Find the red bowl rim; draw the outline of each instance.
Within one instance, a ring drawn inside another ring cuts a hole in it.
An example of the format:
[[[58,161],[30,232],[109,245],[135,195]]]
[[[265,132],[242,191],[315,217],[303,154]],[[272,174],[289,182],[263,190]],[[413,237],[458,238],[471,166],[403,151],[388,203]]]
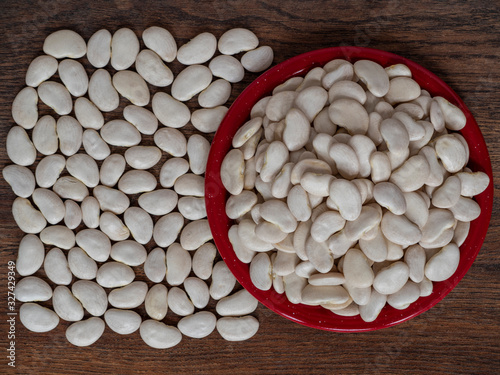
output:
[[[347,47],[332,47],[308,52],[289,59],[273,67],[261,75],[243,91],[231,106],[214,137],[208,158],[205,181],[205,195],[208,221],[213,235],[214,241],[223,259],[242,286],[263,304],[283,317],[306,326],[329,331],[344,332],[359,332],[375,330],[392,326],[408,320],[428,310],[444,298],[460,281],[472,265],[484,241],[491,217],[493,198],[492,168],[486,144],[478,126],[470,111],[456,93],[438,77],[423,67],[408,59],[392,53],[370,48],[346,46]],[[362,59],[374,60],[384,67],[399,63],[407,65],[410,69],[415,80],[433,96],[440,95],[459,107],[466,114],[467,124],[460,132],[468,141],[470,152],[469,167],[475,171],[484,171],[490,178],[490,183],[487,189],[475,198],[481,207],[481,215],[471,223],[469,235],[461,247],[461,258],[456,273],[447,280],[435,284],[432,294],[426,297],[421,297],[405,310],[396,310],[387,304],[374,322],[365,322],[359,317],[341,317],[317,306],[297,305],[291,304],[284,295],[279,295],[272,288],[268,291],[259,290],[251,283],[249,275],[249,265],[242,262],[236,257],[227,234],[232,222],[225,213],[225,204],[228,194],[222,184],[220,177],[220,166],[225,155],[231,147],[231,140],[238,128],[246,121],[253,106],[259,99],[271,93],[272,89],[290,77],[302,75],[314,67],[321,66],[334,58],[342,58],[352,62]]]

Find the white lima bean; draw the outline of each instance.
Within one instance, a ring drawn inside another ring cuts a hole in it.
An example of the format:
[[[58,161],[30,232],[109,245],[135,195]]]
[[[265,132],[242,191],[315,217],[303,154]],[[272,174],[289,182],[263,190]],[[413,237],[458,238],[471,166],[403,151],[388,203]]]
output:
[[[26,133],[25,129],[19,126],[13,126],[9,131],[7,135],[6,144],[7,155],[11,161],[18,165],[23,166],[28,166],[32,165],[35,161],[36,157],[36,149]]]
[[[97,272],[96,279],[97,283],[103,287],[108,288],[114,288],[124,286],[129,284],[135,279],[135,274],[132,268],[126,265],[119,262],[107,262],[100,267]]]
[[[177,52],[177,46],[176,42],[171,33],[167,30],[163,28],[154,26],[148,28],[143,32],[142,36],[145,46],[154,51],[166,62],[170,62],[174,60],[176,56]]]
[[[269,46],[258,47],[259,41],[249,29],[231,29],[219,39],[209,33],[203,33],[177,49],[177,43],[168,30],[153,25],[142,33],[145,49],[140,51],[140,40],[132,29],[122,28],[113,33],[105,29],[95,32],[86,44],[82,37],[70,30],[61,30],[48,35],[43,46],[44,54],[31,62],[25,77],[26,87],[17,94],[12,105],[12,116],[16,125],[10,129],[6,141],[7,155],[15,164],[4,168],[3,175],[17,197],[13,204],[13,216],[19,227],[28,234],[20,241],[16,266],[21,278],[16,289],[17,298],[24,303],[20,312],[20,321],[31,331],[44,332],[53,329],[61,319],[73,322],[66,330],[66,339],[75,346],[90,346],[100,338],[107,324],[116,333],[125,335],[139,330],[144,341],[154,348],[166,348],[179,344],[183,334],[195,338],[207,337],[216,327],[227,340],[243,340],[255,335],[259,324],[254,317],[231,318],[252,313],[258,302],[244,290],[228,296],[237,282],[223,261],[216,262],[217,252],[208,223],[204,195],[204,176],[211,141],[205,135],[191,134],[188,141],[184,131],[177,130],[190,122],[201,133],[214,133],[228,110],[225,104],[231,96],[231,82],[241,82],[245,70],[257,72],[267,69],[273,62],[273,51]],[[263,130],[263,112],[241,137],[245,160],[252,158]],[[214,313],[195,309],[205,309],[211,298],[221,299],[218,310],[231,319],[218,323]],[[174,313],[185,317],[178,324],[178,329],[158,322],[166,316],[169,305]],[[113,112],[118,108],[122,97],[131,102],[123,111],[123,119],[113,116],[105,119],[103,112]],[[38,116],[38,100],[55,110],[59,117]],[[149,291],[146,282],[137,279],[133,267],[144,267],[144,274],[155,284]],[[187,67],[175,77],[168,65],[175,58]],[[255,203],[253,193],[250,205],[236,202],[234,208],[238,214],[249,211]],[[43,266],[47,278],[56,285],[54,290],[44,281],[32,275]],[[151,95],[148,84],[159,87],[171,86],[172,96],[162,92]],[[195,111],[183,103],[196,95],[201,109]],[[145,321],[133,310],[143,304],[150,319]],[[95,69],[87,71],[78,59],[85,55]],[[54,311],[33,303],[51,299]],[[159,173],[155,168],[165,153],[169,154]],[[151,145],[142,135],[153,136],[156,145]],[[241,61],[231,55],[246,51]],[[223,54],[210,61],[218,47]],[[50,79],[57,73],[62,84]],[[279,245],[290,250],[291,241]],[[163,284],[165,279],[172,287],[170,291]],[[143,107],[149,104],[151,98],[152,111]],[[37,151],[43,156],[37,164]],[[196,277],[189,277],[191,266]],[[305,145],[307,136],[298,140]],[[167,127],[158,130],[158,122]],[[46,254],[44,245],[52,246]],[[85,313],[93,316],[83,321]],[[213,278],[209,288],[206,280]],[[135,62],[135,71],[129,70]]]
[[[46,80],[53,76],[56,72],[58,67],[58,62],[54,57],[46,55],[42,55],[35,58],[30,64],[26,73],[26,82],[27,86],[36,87],[41,83]]]
[[[161,248],[155,248],[148,254],[146,259],[144,263],[144,272],[149,279],[154,282],[157,283],[161,282],[165,277],[166,273],[166,264],[165,251]]]
[[[72,111],[73,105],[70,93],[65,86],[57,82],[49,81],[44,81],[38,88],[38,95],[41,101],[51,108],[59,115],[67,115]]]
[[[53,186],[58,179],[62,171],[65,167],[66,159],[61,155],[54,154],[44,157],[38,164],[35,171],[35,176],[36,182],[40,187],[44,188],[48,188]]]
[[[146,81],[151,84],[158,87],[164,87],[168,86],[172,83],[173,79],[173,74],[170,69],[166,66],[158,55],[154,52],[150,50],[143,50],[138,54],[135,65],[138,72],[142,77]]]
[[[166,286],[162,284],[155,284],[147,293],[144,301],[146,313],[153,319],[158,320],[162,320],[166,316],[168,309],[168,291]]]
[[[17,272],[22,276],[28,276],[34,274],[42,266],[45,256],[45,251],[44,246],[40,239],[36,236],[32,234],[26,234],[20,242],[18,250],[18,257],[16,263]]]
[[[129,105],[123,109],[123,118],[132,124],[143,134],[151,135],[155,133],[158,127],[158,120],[154,114],[146,108],[133,105]]]
[[[196,36],[187,43],[183,45],[178,49],[177,54],[177,60],[181,63],[185,65],[201,64],[211,59],[214,54],[215,54],[217,46],[217,41],[216,37],[212,33],[205,32]]]
[[[30,87],[25,87],[17,94],[12,104],[12,116],[15,122],[22,127],[26,129],[32,129],[35,125],[38,119],[38,96],[37,92],[34,88]]]
[[[20,308],[19,313],[19,317],[23,325],[29,330],[35,332],[46,332],[50,331],[56,327],[59,323],[59,318],[57,314],[53,311],[47,308],[41,306],[35,303],[28,302],[30,303],[23,303]]]
[[[16,165],[9,165],[2,170],[2,174],[4,178],[9,184],[16,195],[23,198],[29,198],[33,193],[35,189],[35,177],[33,173],[27,168],[22,166]]]
[[[70,59],[65,59],[59,63],[58,70],[59,75],[61,80],[69,91],[72,96],[79,97],[85,95],[88,89],[88,85],[89,81],[87,74],[82,64],[77,61]]]
[[[182,102],[187,101],[208,87],[212,80],[212,73],[209,68],[203,65],[199,65],[192,65],[184,69],[173,81],[171,91],[174,98]]]
[[[87,47],[83,38],[75,32],[71,30],[59,30],[46,37],[43,45],[43,49],[45,53],[58,59],[66,57],[76,59],[85,55],[87,51]]]
[[[113,309],[108,309],[104,315],[104,319],[107,325],[114,331],[119,334],[123,335],[130,334],[138,330],[140,326],[142,321],[141,316],[137,313],[133,311],[129,310]]]
[[[146,83],[142,77],[138,73],[131,71],[127,70],[123,70],[116,73],[113,77],[112,81],[115,88],[118,92],[120,94],[134,104],[138,106],[144,106],[148,104],[150,99],[150,95],[148,87]]]
[[[108,63],[111,57],[111,42],[112,36],[110,32],[105,29],[101,29],[94,33],[91,37],[88,42],[87,49],[87,57],[90,63],[96,68],[101,68],[105,67]]]
[[[254,336],[257,331],[259,326],[259,322],[255,317],[251,316],[245,316],[243,317],[224,317],[219,319],[216,326],[219,333],[225,340],[230,341],[241,341],[249,339]]]
[[[53,117],[49,115],[40,118],[33,129],[32,136],[33,143],[35,147],[38,151],[44,155],[49,155],[53,154],[57,151],[58,147],[58,137],[56,131],[56,123]]]
[[[222,78],[231,83],[236,83],[242,80],[244,76],[244,69],[240,62],[235,58],[231,56],[220,55],[211,60],[209,67],[213,75],[216,77]]]
[[[183,284],[187,294],[195,307],[199,309],[202,309],[206,307],[209,301],[210,297],[209,289],[206,283],[202,280],[198,278],[194,277],[189,277],[185,279]]]
[[[97,317],[92,317],[87,320],[76,322],[69,326],[66,331],[66,337],[69,342],[74,345],[82,347],[85,346],[89,346],[96,342],[102,335],[105,328],[105,324],[103,320]]]
[[[114,289],[109,293],[108,298],[109,304],[116,308],[125,309],[131,309],[135,308],[139,306],[144,302],[148,292],[148,287],[146,283],[142,281],[134,281],[128,285],[120,288]]]
[[[117,242],[111,247],[110,257],[115,260],[123,263],[130,266],[137,266],[141,265],[146,261],[147,257],[147,252],[144,246],[137,242],[132,240],[127,240],[123,241]]]
[[[78,278],[84,280],[91,280],[95,278],[97,274],[98,267],[96,261],[89,256],[86,252],[79,247],[73,247],[68,253],[68,265],[73,275]]]
[[[45,228],[40,234],[40,238],[45,244],[50,245],[58,246],[63,249],[68,250],[75,245],[75,236],[73,232],[68,228],[64,226],[60,225],[56,225]]]
[[[68,321],[80,321],[84,316],[84,310],[82,306],[78,300],[74,297],[69,288],[65,286],[57,286],[54,290],[52,299],[54,310],[58,315],[62,319]]]
[[[29,276],[22,279],[16,284],[15,291],[15,298],[19,301],[23,302],[27,302],[46,301],[52,298],[52,290],[48,283],[41,279],[33,276]]]
[[[189,274],[191,270],[191,257],[187,250],[177,243],[173,243],[173,244],[169,246],[166,252],[166,279],[169,284],[173,286],[177,286],[182,284]]]
[[[107,308],[108,302],[107,296],[105,290],[99,285],[96,282],[84,280],[79,280],[74,282],[71,288],[73,294],[80,302],[84,308],[89,313],[94,316],[100,316],[104,314]]]
[[[64,156],[70,156],[76,154],[80,148],[82,144],[83,140],[83,129],[80,123],[74,118],[70,116],[61,116],[57,121],[56,129],[57,131],[57,136],[59,140],[59,147]],[[104,120],[102,122],[95,126],[101,127]],[[77,106],[75,101],[75,115]]]
[[[466,118],[460,109],[442,97],[433,98],[412,79],[410,69],[401,64],[386,68],[372,61],[360,60],[352,64],[346,60],[336,59],[307,73],[305,77],[294,77],[277,87],[271,95],[260,100],[252,109],[250,118],[236,133],[232,141],[232,148],[223,159],[220,173],[223,185],[230,194],[226,206],[226,214],[235,222],[228,234],[236,255],[242,262],[250,264],[250,278],[258,289],[285,293],[290,302],[320,305],[342,316],[360,315],[365,322],[374,321],[387,303],[397,309],[405,309],[419,298],[432,293],[432,282],[447,280],[456,272],[460,259],[459,247],[467,236],[471,221],[480,216],[480,207],[471,197],[483,192],[491,182],[484,172],[472,172],[466,168],[469,156],[469,145],[457,131],[465,126]],[[227,56],[249,48],[252,34],[237,29],[228,31],[219,41],[219,50]],[[216,307],[221,315],[231,315],[231,309],[243,308],[244,302],[232,307],[225,296]],[[259,49],[244,55],[243,66],[253,66],[252,57]],[[225,321],[220,319],[216,326],[224,337]],[[252,152],[248,157],[245,153],[250,143]],[[247,184],[247,169],[253,181]]]
[[[158,92],[153,96],[152,103],[152,109],[159,122],[166,126],[174,128],[180,128],[187,124],[191,117],[191,112],[187,106],[166,93],[162,92]]]
[[[194,313],[195,308],[193,304],[189,298],[184,290],[177,287],[173,287],[169,290],[168,297],[168,305],[171,310],[176,314],[182,316],[186,316],[190,315]]]
[[[180,331],[176,328],[155,320],[147,320],[142,322],[140,326],[140,335],[146,344],[154,348],[159,349],[166,349],[175,346],[180,343],[182,339],[182,335]]]
[[[114,69],[119,70],[124,70],[129,68],[134,63],[139,52],[140,46],[138,38],[133,31],[127,28],[121,28],[113,34],[111,42],[111,64]]]
[[[216,316],[212,313],[207,311],[201,311],[192,315],[182,318],[178,323],[177,327],[180,331],[180,332],[186,336],[194,338],[202,338],[207,336],[211,334],[215,329],[217,320]]]

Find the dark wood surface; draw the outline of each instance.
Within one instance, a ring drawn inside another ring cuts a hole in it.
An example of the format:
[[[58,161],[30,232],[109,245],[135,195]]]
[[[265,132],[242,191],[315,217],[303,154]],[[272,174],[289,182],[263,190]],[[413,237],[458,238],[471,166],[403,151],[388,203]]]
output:
[[[500,149],[497,133],[500,108],[500,3],[493,0],[451,1],[444,2],[391,0],[387,2],[369,1],[255,1],[251,0],[207,1],[118,0],[112,1],[40,0],[34,1],[2,0],[0,4],[0,128],[0,169],[10,164],[5,151],[5,137],[12,123],[10,107],[16,94],[24,85],[24,74],[31,60],[42,53],[42,42],[50,32],[63,28],[74,29],[87,40],[97,29],[106,28],[113,32],[123,26],[131,27],[139,36],[150,25],[164,26],[171,31],[180,45],[201,32],[209,31],[218,36],[231,27],[248,27],[258,35],[262,44],[273,46],[276,63],[300,53],[324,47],[342,45],[366,46],[390,51],[414,60],[443,79],[463,98],[475,117],[484,135],[491,157],[495,180],[499,179]],[[367,333],[343,334],[319,331],[292,323],[260,305],[254,315],[260,320],[260,331],[250,341],[233,343],[225,341],[215,332],[207,338],[199,340],[184,338],[180,345],[168,350],[156,350],[144,345],[138,332],[122,337],[107,328],[102,338],[90,348],[77,348],[67,343],[64,333],[68,323],[63,321],[54,331],[42,334],[29,333],[18,321],[16,327],[16,370],[7,367],[7,261],[16,259],[18,244],[23,235],[11,216],[11,204],[15,197],[4,180],[0,178],[0,350],[0,373],[37,374],[149,374],[156,373],[189,374],[493,374],[500,372],[500,239],[499,194],[496,183],[493,214],[488,234],[477,259],[463,280],[443,301],[427,312],[407,322],[391,328]],[[232,98],[257,76],[247,74],[244,82],[234,85]],[[172,323],[176,321],[170,312],[165,321]]]

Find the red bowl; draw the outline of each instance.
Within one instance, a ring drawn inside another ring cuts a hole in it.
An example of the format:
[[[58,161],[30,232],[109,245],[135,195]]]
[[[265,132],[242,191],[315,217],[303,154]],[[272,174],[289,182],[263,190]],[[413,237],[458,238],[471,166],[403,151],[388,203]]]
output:
[[[241,285],[263,304],[277,313],[295,322],[318,329],[342,332],[357,332],[374,330],[392,326],[404,322],[429,309],[445,297],[461,280],[473,263],[484,241],[491,216],[493,199],[492,168],[486,145],[476,121],[464,103],[454,91],[435,75],[419,65],[403,57],[387,52],[370,48],[352,47],[332,47],[302,54],[277,65],[263,74],[247,87],[233,103],[221,124],[212,143],[207,165],[205,184],[206,207],[210,226],[217,247],[222,257]],[[490,178],[490,183],[486,191],[475,197],[481,208],[481,215],[471,223],[469,235],[461,247],[461,259],[455,274],[447,280],[434,283],[434,289],[431,295],[420,298],[404,310],[397,310],[387,305],[383,309],[375,321],[367,323],[359,317],[341,317],[321,307],[290,303],[284,294],[280,295],[273,290],[263,291],[256,288],[251,281],[249,274],[249,265],[242,262],[236,257],[228,237],[228,231],[233,222],[225,214],[225,205],[228,195],[221,181],[220,168],[224,157],[231,147],[232,138],[238,129],[247,121],[252,107],[261,98],[270,94],[275,87],[294,76],[304,76],[312,67],[321,66],[335,58],[342,58],[352,62],[362,59],[368,59],[378,63],[385,67],[402,62],[409,67],[416,81],[433,96],[442,96],[460,108],[466,114],[467,124],[460,132],[467,140],[470,150],[469,166],[472,170],[486,172]]]

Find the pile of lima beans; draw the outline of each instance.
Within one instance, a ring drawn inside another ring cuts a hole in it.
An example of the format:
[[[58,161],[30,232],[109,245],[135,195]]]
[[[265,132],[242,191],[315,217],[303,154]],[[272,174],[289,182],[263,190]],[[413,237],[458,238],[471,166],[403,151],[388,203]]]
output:
[[[87,41],[71,30],[56,31],[45,38],[42,54],[31,61],[26,74],[26,86],[17,94],[12,105],[12,115],[16,124],[9,130],[6,141],[7,153],[14,164],[4,168],[3,176],[17,196],[12,205],[13,218],[25,235],[20,242],[16,267],[21,278],[15,287],[16,300],[21,301],[18,318],[33,333],[53,330],[63,319],[68,341],[75,346],[89,346],[99,339],[107,326],[119,335],[138,334],[148,346],[163,349],[177,345],[183,337],[204,338],[216,330],[226,340],[239,341],[251,338],[258,331],[259,321],[252,315],[258,303],[247,291],[236,286],[236,280],[223,261],[219,260],[206,217],[204,197],[204,176],[211,138],[225,115],[233,84],[243,80],[245,72],[265,71],[272,63],[274,53],[269,46],[259,46],[259,39],[249,29],[230,29],[218,38],[206,31],[179,47],[169,30],[154,26],[143,31],[142,43],[133,31],[125,27],[115,31],[99,30]],[[13,261],[9,278],[15,280]]]
[[[365,323],[374,321],[387,303],[395,309],[405,309],[421,297],[432,294],[433,283],[448,279],[455,273],[460,261],[460,247],[468,235],[471,221],[480,216],[480,207],[472,197],[484,191],[490,182],[487,174],[468,170],[469,147],[458,131],[466,125],[466,117],[460,109],[442,97],[433,97],[415,81],[409,68],[402,64],[383,67],[373,61],[360,60],[353,63],[336,58],[321,67],[312,68],[304,77],[292,77],[254,105],[249,119],[235,134],[231,148],[221,164],[221,179],[230,196],[226,204],[226,215],[235,221],[229,232],[229,239],[238,258],[249,265],[250,277],[256,288],[284,293],[290,302],[322,307],[340,316],[360,316]]]

